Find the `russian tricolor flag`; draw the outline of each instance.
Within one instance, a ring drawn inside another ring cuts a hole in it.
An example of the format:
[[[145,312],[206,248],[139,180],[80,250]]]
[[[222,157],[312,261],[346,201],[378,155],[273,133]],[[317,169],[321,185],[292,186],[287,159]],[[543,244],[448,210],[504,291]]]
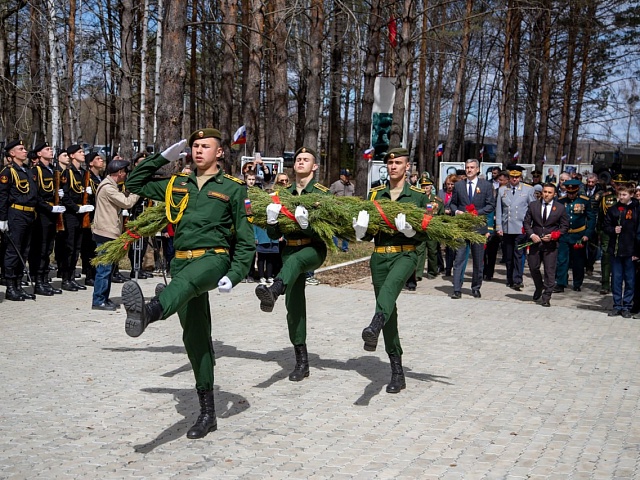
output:
[[[246,128],[243,124],[243,126],[239,127],[234,134],[233,139],[233,141],[231,145],[237,145],[246,144],[247,139],[246,138]]]
[[[365,159],[370,160],[372,159],[374,154],[375,150],[374,148],[370,148],[366,150],[365,149],[363,156]]]
[[[441,157],[443,154],[443,145],[441,142],[437,147],[436,151],[436,155],[437,157]]]

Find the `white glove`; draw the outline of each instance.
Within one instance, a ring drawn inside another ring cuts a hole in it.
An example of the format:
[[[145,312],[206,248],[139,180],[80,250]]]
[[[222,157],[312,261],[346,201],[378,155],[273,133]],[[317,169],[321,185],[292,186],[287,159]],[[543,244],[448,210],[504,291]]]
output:
[[[89,186],[88,185],[85,189],[85,191],[88,195],[92,195],[92,188]]]
[[[129,214],[128,210],[124,209],[123,211],[122,209],[122,216],[125,217],[126,217],[130,216],[130,212]]]
[[[416,232],[410,224],[406,222],[406,215],[400,212],[395,219],[395,225],[397,229],[400,233],[403,233],[406,237],[410,238],[414,236]]]
[[[8,220],[6,221],[0,221],[0,232],[7,232],[9,228],[8,224]]]
[[[183,139],[169,147],[161,153],[162,157],[169,161],[175,161],[186,156],[186,153],[183,151],[187,143],[187,139]]]
[[[355,233],[356,239],[361,240],[365,235],[367,231],[369,223],[369,213],[365,210],[361,210],[358,215],[357,219],[353,217],[353,226]]]
[[[300,205],[296,207],[294,215],[299,226],[303,229],[307,229],[309,226],[309,221],[308,212],[304,206]]]
[[[78,213],[86,213],[94,211],[95,207],[92,205],[84,205],[79,207]]]
[[[66,207],[62,206],[53,206],[52,209],[52,213],[63,213],[66,211]]]
[[[231,280],[226,276],[224,276],[219,280],[218,284],[218,288],[219,292],[224,293],[230,293],[233,287]]]
[[[274,225],[278,223],[278,216],[283,205],[279,204],[272,203],[267,206],[266,210],[267,218],[267,224]]]
[[[64,197],[64,193],[63,189],[59,189],[58,191],[58,195],[59,199],[62,199]]]

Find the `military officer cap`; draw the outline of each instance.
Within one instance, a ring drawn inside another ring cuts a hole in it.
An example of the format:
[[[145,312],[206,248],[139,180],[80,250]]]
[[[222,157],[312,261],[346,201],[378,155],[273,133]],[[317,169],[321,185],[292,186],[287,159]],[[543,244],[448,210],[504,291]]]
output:
[[[115,159],[117,160],[113,160],[107,165],[106,170],[107,174],[112,174],[117,172],[120,170],[125,169],[129,167],[130,163],[129,161],[120,159]]]
[[[85,156],[85,163],[89,166],[91,162],[98,157],[102,158],[104,161],[104,158],[97,152],[91,152]]]
[[[217,129],[213,128],[206,128],[195,131],[191,134],[188,140],[189,147],[191,147],[196,140],[207,138],[215,138],[221,141],[222,140],[222,136],[221,132]]]
[[[317,156],[316,152],[312,149],[308,147],[304,147],[304,146],[300,148],[295,152],[294,159],[297,158],[298,155],[302,153],[307,153],[311,154],[314,158],[317,158]]]
[[[68,155],[71,155],[81,150],[81,146],[77,144],[73,144],[75,145],[70,145],[66,150]]]
[[[567,192],[573,193],[578,191],[581,185],[580,181],[576,179],[572,179],[574,180],[569,180],[564,182],[564,186],[565,186]]]
[[[623,174],[616,174],[612,179],[613,182],[616,183],[627,183],[627,179],[625,178]]]
[[[341,169],[340,171],[340,175],[349,176],[351,176],[351,173],[349,169]]]
[[[517,165],[513,164],[506,167],[509,173],[509,176],[514,177],[518,177],[522,176],[522,172],[524,171],[524,167]]]
[[[428,176],[424,175],[420,178],[420,184],[421,186],[428,185],[433,185],[433,182]]]
[[[45,148],[50,146],[49,145],[48,142],[45,141],[37,144],[32,151],[35,155],[36,154]]]
[[[390,159],[392,159],[400,157],[408,157],[409,153],[407,149],[403,148],[395,148],[390,150],[389,150],[386,154],[384,158],[385,162],[389,160]]]
[[[14,140],[6,144],[5,149],[5,150],[7,153],[15,147],[19,145],[23,145],[23,144],[22,140],[18,139],[16,140]]]

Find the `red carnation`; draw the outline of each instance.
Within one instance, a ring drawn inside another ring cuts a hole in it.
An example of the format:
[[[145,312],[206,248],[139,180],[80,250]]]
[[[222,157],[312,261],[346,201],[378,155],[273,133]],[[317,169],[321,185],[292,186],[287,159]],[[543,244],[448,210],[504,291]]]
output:
[[[550,234],[551,241],[558,241],[561,235],[560,231],[555,231]]]
[[[623,206],[619,206],[618,208],[619,212],[624,212],[625,208]]]
[[[477,215],[478,214],[476,208],[474,204],[470,204],[466,206],[466,210],[468,214],[469,213],[473,215]]]

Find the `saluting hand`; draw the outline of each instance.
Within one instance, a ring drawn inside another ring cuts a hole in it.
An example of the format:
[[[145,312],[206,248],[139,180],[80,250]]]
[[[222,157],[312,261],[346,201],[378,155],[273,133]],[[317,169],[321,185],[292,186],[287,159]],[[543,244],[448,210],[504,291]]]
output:
[[[186,157],[186,152],[183,151],[187,143],[187,139],[184,139],[172,145],[165,150],[161,153],[162,157],[163,157],[169,161],[175,161],[182,158]]]

